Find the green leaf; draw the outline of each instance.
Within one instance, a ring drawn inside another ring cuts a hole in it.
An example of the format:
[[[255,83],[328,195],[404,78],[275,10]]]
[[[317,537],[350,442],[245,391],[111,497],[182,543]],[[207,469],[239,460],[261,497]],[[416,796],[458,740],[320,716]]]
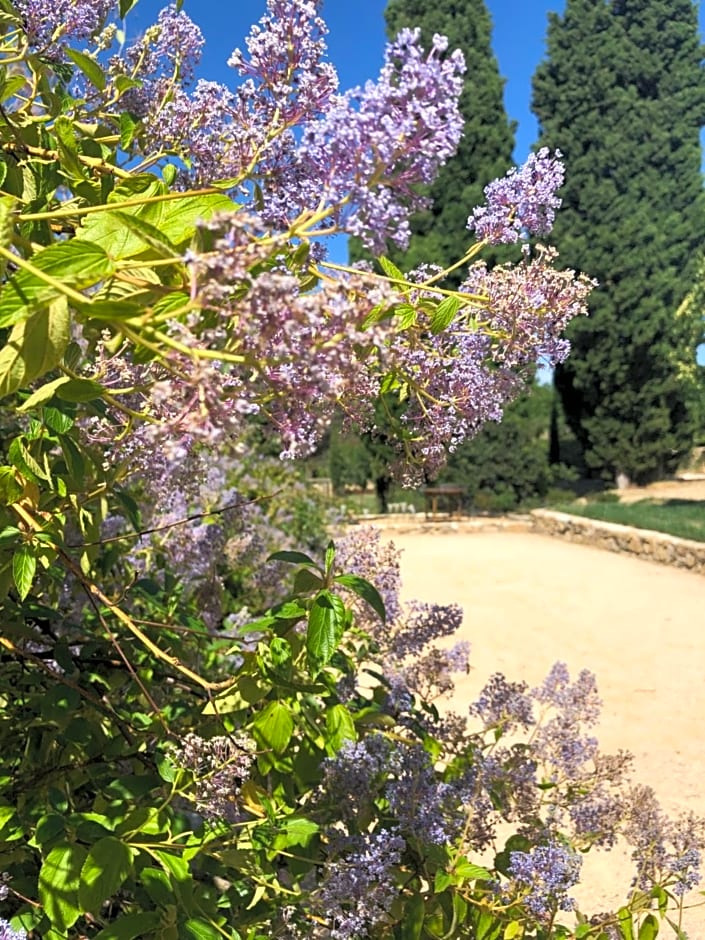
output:
[[[121,202],[141,197],[148,199],[167,195],[167,188],[164,182],[151,174],[144,174],[130,180],[128,184],[121,184],[111,194],[105,212],[92,214],[78,231],[75,238],[103,247],[115,259],[123,259],[142,254],[145,249],[143,234],[137,234],[125,225],[125,214],[139,218],[173,245],[182,246],[194,239],[197,221],[208,218],[217,212],[233,211],[233,203],[227,196],[219,194],[207,194],[200,196],[179,196],[145,204],[121,206]]]
[[[326,722],[327,742],[334,752],[337,752],[346,740],[356,741],[358,737],[354,721],[348,709],[343,704],[336,704],[329,709],[326,714]]]
[[[652,914],[647,914],[639,929],[638,940],[654,940],[657,936],[659,932],[659,924],[657,918]]]
[[[21,600],[25,600],[31,588],[34,578],[36,572],[37,560],[30,547],[25,545],[16,551],[13,556],[13,577],[16,588]]]
[[[342,625],[337,607],[332,601],[332,595],[326,591],[322,591],[315,598],[309,614],[306,643],[308,666],[315,673],[329,662],[339,644],[342,633]]]
[[[56,138],[61,159],[61,167],[64,172],[81,179],[85,179],[85,166],[80,163],[76,138],[73,123],[64,115],[60,115],[55,121],[52,129]]]
[[[116,210],[111,214],[121,221],[127,230],[135,235],[147,246],[153,249],[161,257],[178,259],[179,250],[158,228],[139,216]]]
[[[335,577],[334,581],[348,588],[366,601],[378,615],[383,622],[386,622],[386,612],[384,602],[378,591],[370,582],[363,578],[356,575],[348,574],[343,574]]]
[[[461,300],[457,297],[453,296],[447,296],[438,306],[431,317],[430,328],[432,333],[437,334],[441,332],[451,324],[462,304]]]
[[[619,930],[623,940],[635,940],[633,929],[633,918],[632,913],[627,907],[623,907],[618,910],[617,914],[619,926]]]
[[[7,466],[0,466],[0,504],[9,505],[17,501],[22,497],[23,491],[22,486],[16,481],[16,471],[15,467]]]
[[[262,744],[280,754],[287,748],[294,729],[294,722],[290,710],[283,702],[275,701],[270,703],[267,707],[258,717],[253,724],[253,730],[256,736]]]
[[[422,934],[425,912],[425,904],[422,895],[418,892],[414,892],[405,905],[401,929],[401,940],[419,940]]]
[[[155,936],[161,922],[161,913],[154,911],[130,913],[119,917],[96,935],[94,940],[136,940],[150,936]]]
[[[103,91],[106,86],[106,79],[102,70],[96,61],[86,54],[74,49],[65,49],[65,52],[68,57],[98,90]]]
[[[275,839],[273,848],[277,850],[285,849],[294,846],[299,846],[306,847],[314,836],[319,832],[319,825],[311,820],[301,817],[295,817],[291,816],[286,819],[284,823],[284,831],[279,833]]]
[[[324,565],[324,569],[327,576],[332,568],[335,557],[335,545],[331,540],[326,547]]]
[[[271,683],[244,674],[239,677],[235,686],[219,694],[213,702],[207,703],[203,710],[203,715],[216,714],[226,714],[248,708],[265,698],[271,689]]]
[[[309,566],[320,570],[319,567],[310,556],[298,551],[281,550],[273,553],[268,556],[267,561],[280,561],[293,564],[300,564]]]
[[[489,870],[483,867],[470,862],[463,858],[454,865],[453,870],[457,878],[465,880],[486,880],[490,878],[491,874]]]
[[[15,526],[10,525],[3,528],[0,532],[0,549],[16,541],[21,535],[21,530]],[[1,469],[8,469],[6,468],[0,468]]]
[[[79,901],[84,910],[97,915],[103,903],[115,894],[127,878],[132,868],[132,852],[126,844],[111,835],[101,839],[92,846],[82,867],[78,892]]]
[[[385,257],[381,257],[378,259],[380,265],[387,276],[396,281],[406,281],[404,275],[398,267],[389,259]]]
[[[9,326],[29,316],[39,309],[55,301],[59,292],[54,281],[76,290],[93,286],[114,273],[114,263],[100,246],[75,239],[55,244],[41,250],[31,257],[30,263],[48,279],[23,269],[6,281],[0,294],[0,326]]]
[[[59,387],[71,381],[68,376],[62,376],[41,386],[30,395],[16,410],[22,414],[40,405],[54,397],[55,393]],[[69,428],[73,423],[69,418]]]
[[[138,123],[132,115],[126,111],[120,113],[120,146],[123,150],[127,150],[133,142]]]
[[[308,594],[317,592],[323,587],[323,581],[321,576],[306,568],[302,568],[295,574],[293,590],[295,594]]]
[[[120,0],[119,5],[119,14],[121,18],[124,18],[127,14],[136,4],[137,0]]]
[[[60,296],[46,308],[14,325],[0,354],[0,398],[11,394],[40,377],[59,363],[69,342],[70,316],[66,299]]]
[[[503,940],[516,940],[524,935],[524,927],[522,923],[518,921],[513,921],[506,926],[503,935]]]
[[[184,936],[188,938],[194,938],[194,940],[222,940],[224,934],[209,923],[201,919],[190,918],[183,924]]]
[[[76,921],[82,912],[78,897],[78,889],[81,870],[87,856],[86,848],[76,844],[62,843],[53,848],[44,861],[39,873],[39,901],[52,926],[60,933],[65,933]]]
[[[85,402],[95,400],[100,398],[104,390],[101,384],[91,379],[71,379],[68,383],[63,383],[57,387],[57,397],[63,400],[71,402]]]

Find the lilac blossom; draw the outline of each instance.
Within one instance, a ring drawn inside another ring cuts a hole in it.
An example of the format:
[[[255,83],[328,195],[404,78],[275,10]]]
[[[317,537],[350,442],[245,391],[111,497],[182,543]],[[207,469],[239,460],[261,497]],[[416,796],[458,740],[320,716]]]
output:
[[[288,125],[299,123],[302,119],[314,117],[324,109],[338,85],[335,68],[326,58],[327,49],[324,37],[329,30],[319,14],[321,0],[267,0],[267,12],[252,29],[246,41],[247,55],[237,48],[227,62],[251,83],[253,106],[262,110],[258,117],[260,123],[272,125],[273,121]]]
[[[72,40],[85,40],[96,34],[116,5],[114,0],[42,0],[17,0],[15,5],[30,45],[51,59],[62,59],[65,45]]]
[[[329,940],[352,940],[372,935],[376,926],[383,923],[398,893],[393,881],[392,868],[399,864],[405,845],[404,841],[395,831],[381,830],[376,832],[347,837],[333,834],[328,859],[324,867],[320,886],[310,899],[317,915],[329,924]]]
[[[254,757],[254,744],[248,738],[219,736],[206,740],[193,733],[188,733],[173,753],[175,763],[192,774],[194,779],[193,786],[195,807],[208,820],[224,819],[233,822],[241,817],[242,809],[238,799],[241,787],[248,777]]]
[[[513,882],[513,886],[528,911],[540,921],[545,922],[550,920],[557,910],[574,910],[575,900],[568,895],[568,891],[578,882],[582,861],[582,857],[563,844],[553,840],[543,845],[539,845],[526,852],[514,851],[510,853],[509,874]]]
[[[495,673],[488,681],[476,702],[471,705],[469,714],[478,716],[482,721],[485,728],[495,728],[503,732],[509,732],[519,727],[528,728],[535,724],[533,703],[528,693],[528,685],[523,682],[510,682],[500,673]]]
[[[488,205],[474,209],[468,221],[468,228],[475,231],[478,236],[494,244],[515,242],[524,234],[544,235],[550,233],[555,217],[555,211],[560,207],[561,201],[555,194],[564,181],[564,171],[559,150],[552,156],[547,148],[541,148],[537,154],[532,154],[520,168],[512,168],[504,178],[492,181],[484,190]]]
[[[480,295],[486,298],[481,316],[488,334],[494,338],[492,358],[504,367],[523,367],[541,357],[554,365],[566,359],[570,345],[561,335],[573,317],[587,314],[587,298],[597,283],[568,269],[558,271],[553,265],[557,257],[555,250],[540,247],[535,255],[516,265],[501,265],[489,270],[484,262],[478,262],[471,267],[461,290],[470,294]]]
[[[656,885],[665,884],[680,898],[699,883],[701,877],[700,868],[705,847],[705,821],[689,813],[676,820],[669,819],[664,813],[651,787],[640,785],[634,787],[630,793],[623,834],[633,849],[632,857],[636,864],[635,884],[642,890],[649,891]]]
[[[287,165],[272,167],[265,193],[265,216],[273,225],[283,225],[306,209],[323,206],[329,222],[350,234],[359,235],[369,247],[382,250],[388,238],[403,246],[409,240],[408,216],[424,204],[414,188],[433,179],[437,171],[455,151],[462,132],[462,119],[458,106],[465,64],[459,50],[446,59],[440,58],[447,44],[438,36],[426,57],[419,45],[419,31],[403,30],[385,52],[385,63],[377,83],[368,82],[365,87],[332,99],[324,115],[304,128],[300,145]]]
[[[13,929],[10,923],[4,919],[0,918],[0,940],[26,940],[27,936],[26,932],[22,929],[17,930]]]

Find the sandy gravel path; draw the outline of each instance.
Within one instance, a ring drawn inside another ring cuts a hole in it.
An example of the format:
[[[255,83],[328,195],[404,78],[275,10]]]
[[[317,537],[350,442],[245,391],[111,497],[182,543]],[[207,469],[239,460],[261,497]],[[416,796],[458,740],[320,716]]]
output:
[[[653,786],[668,812],[694,811],[705,816],[705,577],[629,557],[538,535],[509,533],[437,534],[387,534],[403,550],[402,567],[406,597],[462,604],[466,618],[457,638],[472,642],[472,673],[458,682],[454,706],[459,711],[474,698],[492,672],[503,671],[508,678],[538,684],[557,659],[566,663],[573,674],[586,667],[596,673],[604,707],[598,735],[603,751],[630,750],[636,757],[636,779]],[[584,910],[602,911],[623,900],[631,878],[631,865],[614,853],[597,853],[588,858],[580,900]],[[689,940],[705,940],[705,907],[685,912]]]

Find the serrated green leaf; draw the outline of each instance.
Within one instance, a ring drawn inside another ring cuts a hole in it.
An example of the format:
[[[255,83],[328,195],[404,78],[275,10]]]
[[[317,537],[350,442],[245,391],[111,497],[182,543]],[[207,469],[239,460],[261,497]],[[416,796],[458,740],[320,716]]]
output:
[[[57,389],[56,393],[58,398],[70,402],[85,402],[95,400],[101,397],[104,390],[100,383],[89,379],[71,379],[66,383],[62,383]]]
[[[331,571],[335,557],[335,545],[331,540],[326,547],[324,563],[324,568],[326,575]]]
[[[288,848],[292,846],[299,846],[306,847],[314,836],[320,831],[319,825],[311,820],[301,817],[290,816],[284,821],[283,830],[275,837],[274,848],[277,850]]]
[[[32,393],[16,410],[22,414],[36,407],[53,398],[57,389],[71,380],[68,376],[63,376],[43,385]],[[68,419],[70,427],[74,422]]]
[[[141,196],[145,199],[168,195],[165,182],[150,174],[144,174],[129,181],[129,187],[121,183],[111,194],[105,212],[95,213],[86,219],[76,235],[77,239],[104,247],[114,259],[123,259],[139,255],[146,250],[143,236],[127,228],[124,221],[125,214],[138,218],[159,232],[167,242],[181,247],[192,240],[195,234],[197,222],[221,211],[232,211],[233,203],[227,196],[219,194],[205,194],[201,196],[179,196],[137,206],[133,205],[121,206],[121,202]]]
[[[458,878],[469,880],[486,880],[490,878],[491,874],[487,869],[483,867],[465,860],[460,860],[454,866],[453,871]]]
[[[415,891],[407,901],[404,907],[404,912],[401,927],[401,940],[419,940],[422,935],[425,912],[425,906],[423,896],[419,893]]]
[[[280,561],[288,563],[305,565],[318,568],[318,566],[310,556],[298,551],[281,550],[273,553],[268,556],[267,561]]]
[[[48,482],[49,478],[45,470],[32,455],[21,437],[13,439],[8,449],[8,457],[12,464],[20,471],[22,475],[36,482],[43,480]]]
[[[61,160],[61,167],[62,171],[80,179],[85,179],[85,168],[80,161],[73,123],[64,115],[60,115],[55,121],[52,129],[57,142]]]
[[[98,90],[103,91],[106,86],[106,79],[102,70],[96,61],[86,54],[74,49],[65,49],[65,52],[68,57]]]
[[[377,589],[367,580],[359,576],[351,574],[343,574],[335,577],[334,581],[348,588],[366,601],[378,615],[383,622],[386,622],[386,612],[384,602]]]
[[[127,878],[132,868],[132,851],[126,844],[113,836],[108,836],[99,840],[91,847],[82,867],[78,892],[79,903],[84,910],[97,915],[103,903],[115,894]]]
[[[124,18],[127,14],[136,4],[137,0],[120,0],[119,5],[119,14],[121,18]]]
[[[441,332],[449,326],[453,321],[462,304],[460,299],[454,296],[447,296],[438,306],[431,317],[430,328],[432,333],[437,334]]]
[[[209,923],[201,919],[190,918],[184,924],[184,938],[193,938],[193,940],[222,940],[223,933]]]
[[[95,940],[139,940],[144,937],[155,936],[161,921],[161,912],[153,911],[143,911],[121,916],[102,930],[95,936]]]
[[[396,281],[405,281],[405,277],[399,268],[389,259],[385,257],[381,257],[378,259],[380,265],[387,276]]]
[[[25,600],[31,588],[34,578],[36,572],[37,560],[31,548],[25,545],[18,549],[13,556],[13,577],[16,588],[21,600]]]
[[[356,741],[358,737],[354,721],[348,709],[343,704],[336,704],[329,709],[326,714],[326,721],[327,743],[334,752],[337,752],[346,740]]]
[[[22,487],[16,479],[16,468],[11,466],[0,466],[0,504],[5,505],[10,505],[18,500],[22,497],[23,491]]]
[[[323,584],[322,578],[317,574],[307,568],[301,568],[296,574],[294,580],[294,585],[293,589],[295,594],[308,594],[319,591]]]
[[[503,940],[517,940],[523,936],[524,928],[521,922],[517,921],[513,921],[505,927],[503,935]]]
[[[394,308],[395,326],[399,331],[404,330],[416,324],[418,314],[415,307],[409,304],[401,304]]]
[[[38,274],[22,269],[5,282],[0,293],[0,326],[6,327],[25,319],[35,312],[55,301],[59,293],[54,281],[76,290],[94,286],[113,274],[115,269],[113,262],[99,245],[75,238],[44,248],[29,259]]]
[[[44,861],[39,874],[39,900],[44,912],[49,919],[54,929],[63,934],[76,922],[82,912],[78,897],[78,888],[82,866],[88,854],[84,847],[76,844],[62,843],[51,850]]]
[[[333,655],[339,644],[342,633],[342,624],[340,620],[340,610],[333,600],[333,596],[328,591],[322,591],[315,598],[309,614],[306,642],[307,658],[309,667],[314,673],[327,664]]]
[[[623,907],[618,910],[617,915],[620,934],[624,940],[635,940],[633,929],[633,918],[632,913],[627,907]]]
[[[639,929],[638,940],[655,940],[659,932],[659,924],[657,918],[652,914],[647,914]]]
[[[19,389],[24,388],[58,364],[61,360],[69,341],[70,325],[70,316],[66,299],[60,296],[45,309],[14,325],[0,354],[0,398],[11,394]]]
[[[274,701],[269,704],[253,723],[253,732],[258,739],[265,747],[270,748],[277,754],[283,753],[289,744],[294,728],[294,722],[289,708],[282,701]]]

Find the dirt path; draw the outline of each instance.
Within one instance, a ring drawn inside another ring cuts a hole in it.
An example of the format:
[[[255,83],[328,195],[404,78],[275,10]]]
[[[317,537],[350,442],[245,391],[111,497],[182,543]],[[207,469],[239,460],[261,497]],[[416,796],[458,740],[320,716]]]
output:
[[[459,711],[475,697],[489,676],[499,670],[512,679],[538,684],[556,660],[564,661],[575,676],[584,667],[596,673],[603,702],[603,718],[597,734],[604,751],[630,750],[635,756],[636,780],[652,785],[669,813],[693,811],[705,816],[705,577],[644,561],[537,535],[505,533],[389,535],[403,551],[402,568],[406,596],[432,601],[457,602],[465,609],[465,620],[458,637],[472,642],[471,673],[458,682],[454,706]],[[587,858],[580,901],[583,908],[592,912],[609,909],[624,900],[631,878],[631,865],[616,853],[597,853]],[[705,908],[687,911],[684,921],[691,940],[705,940]],[[691,894],[693,903],[704,900]]]

